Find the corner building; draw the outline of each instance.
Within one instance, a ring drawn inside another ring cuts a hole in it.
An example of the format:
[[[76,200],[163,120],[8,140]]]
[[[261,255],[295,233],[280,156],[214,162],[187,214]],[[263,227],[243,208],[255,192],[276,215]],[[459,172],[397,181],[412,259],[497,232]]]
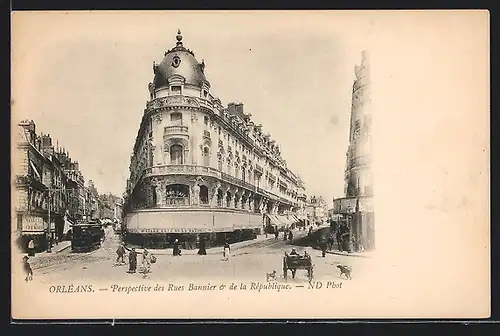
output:
[[[346,220],[347,226],[342,233],[348,237],[345,241],[351,243],[351,249],[357,251],[375,249],[375,235],[373,201],[372,144],[372,111],[369,55],[366,51],[362,51],[362,64],[355,66],[356,78],[353,85],[349,140],[349,145],[346,155],[345,184],[345,197],[333,200],[333,210],[334,214],[342,215]]]
[[[264,228],[264,224],[270,222],[276,226],[287,227],[300,221],[295,214],[298,209],[300,195],[304,193],[302,180],[289,169],[280,154],[280,149],[270,135],[263,132],[262,126],[251,121],[251,114],[245,113],[241,103],[231,103],[224,107],[211,91],[211,86],[205,75],[205,63],[197,61],[193,52],[184,47],[179,30],[176,46],[166,52],[160,64],[153,63],[154,80],[149,85],[150,98],[143,115],[131,158],[129,178],[123,206],[125,239],[129,244],[160,248],[171,246],[176,238],[186,249],[195,248],[201,237],[207,242],[207,247],[254,238]]]

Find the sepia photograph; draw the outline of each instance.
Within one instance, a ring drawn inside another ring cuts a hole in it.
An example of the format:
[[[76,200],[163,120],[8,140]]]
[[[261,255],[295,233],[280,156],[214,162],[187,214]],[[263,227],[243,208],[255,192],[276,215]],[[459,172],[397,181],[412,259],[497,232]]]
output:
[[[417,201],[396,195],[386,198],[391,183],[385,183],[398,156],[380,141],[398,121],[393,117],[406,111],[386,111],[386,100],[372,104],[372,92],[388,90],[381,74],[390,70],[385,62],[384,31],[375,23],[395,24],[380,13],[342,12],[120,12],[15,12],[12,17],[12,113],[11,117],[12,175],[12,317],[17,319],[228,318],[396,317],[398,309],[381,312],[385,300],[394,300],[393,285],[404,286],[400,278],[410,274],[398,270],[398,281],[390,275],[395,269],[395,255],[407,253],[394,245],[403,226],[413,221],[406,212],[404,224],[399,219],[401,207],[388,218],[387,207],[395,207],[400,197],[413,204]],[[471,314],[485,314],[490,298],[481,291],[480,307]],[[485,15],[478,14],[471,29],[482,32]],[[428,256],[405,260],[404,265],[429,262]],[[405,303],[400,303],[401,314],[414,316],[415,311],[404,312]],[[419,315],[431,314],[423,303]],[[480,275],[488,282],[489,266]],[[421,238],[434,234],[426,229]],[[489,231],[489,223],[483,219],[484,229]]]

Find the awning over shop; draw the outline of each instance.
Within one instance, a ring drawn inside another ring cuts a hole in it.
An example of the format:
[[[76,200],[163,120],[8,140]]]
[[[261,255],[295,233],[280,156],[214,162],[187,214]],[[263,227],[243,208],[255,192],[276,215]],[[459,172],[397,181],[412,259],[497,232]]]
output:
[[[270,220],[270,221],[273,226],[281,227],[285,225],[284,223],[280,222],[280,219],[279,221],[278,216],[274,215],[266,214],[266,215]]]
[[[227,212],[174,212],[152,211],[138,211],[127,216],[126,225],[128,232],[133,233],[195,233],[218,232],[231,232],[238,229],[248,229],[261,228],[262,224],[261,216],[258,214]]]
[[[286,226],[290,226],[291,224],[289,220],[288,220],[286,216],[278,215],[280,216],[277,216],[279,221],[284,225]]]
[[[289,218],[292,222],[293,223],[295,224],[300,222],[299,218],[295,215],[293,214],[289,216]]]
[[[74,224],[75,223],[73,223],[67,219],[66,215],[64,218],[64,225],[63,234],[66,234],[71,228]]]

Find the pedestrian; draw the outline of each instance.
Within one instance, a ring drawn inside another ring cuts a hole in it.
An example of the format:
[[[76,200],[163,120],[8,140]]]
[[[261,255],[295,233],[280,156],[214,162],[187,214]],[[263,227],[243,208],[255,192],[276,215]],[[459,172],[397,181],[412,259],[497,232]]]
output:
[[[288,239],[289,237],[290,243],[293,239],[293,234],[291,230],[289,233]]]
[[[225,261],[229,260],[230,256],[230,244],[227,242],[226,242],[223,248],[223,256]]]
[[[181,255],[181,251],[179,247],[179,243],[178,239],[175,239],[173,249],[173,255],[175,256],[179,256]]]
[[[129,269],[128,273],[136,273],[137,263],[137,253],[134,247],[130,250],[129,257]]]
[[[206,249],[205,239],[202,235],[202,237],[200,237],[199,246],[198,255],[205,255],[207,254]]]
[[[120,244],[117,249],[116,252],[117,256],[116,263],[117,264],[121,265],[125,263],[124,259],[125,251],[126,253],[125,249],[122,244]]]
[[[28,255],[31,256],[35,256],[35,244],[33,239],[31,239],[28,244]]]
[[[279,236],[279,232],[276,226],[274,229],[275,241],[278,241]]]
[[[150,273],[151,261],[151,255],[147,249],[145,247],[142,254],[142,273],[146,275],[146,274]]]
[[[322,257],[325,257],[326,255],[327,246],[327,242],[325,240],[321,240],[320,245],[322,253]]]
[[[28,261],[29,260],[29,256],[25,256],[22,258],[23,270],[26,276],[25,279],[26,282],[33,280],[33,272],[31,266]]]

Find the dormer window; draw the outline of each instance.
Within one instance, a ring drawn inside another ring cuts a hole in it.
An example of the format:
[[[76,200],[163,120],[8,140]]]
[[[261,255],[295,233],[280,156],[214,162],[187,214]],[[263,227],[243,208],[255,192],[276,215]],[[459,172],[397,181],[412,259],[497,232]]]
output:
[[[181,86],[171,86],[171,90],[172,94],[179,95],[181,94]]]
[[[204,98],[207,98],[208,94],[209,93],[205,90],[202,90],[202,94]]]
[[[207,125],[209,124],[209,117],[208,116],[204,116],[204,124]]]

